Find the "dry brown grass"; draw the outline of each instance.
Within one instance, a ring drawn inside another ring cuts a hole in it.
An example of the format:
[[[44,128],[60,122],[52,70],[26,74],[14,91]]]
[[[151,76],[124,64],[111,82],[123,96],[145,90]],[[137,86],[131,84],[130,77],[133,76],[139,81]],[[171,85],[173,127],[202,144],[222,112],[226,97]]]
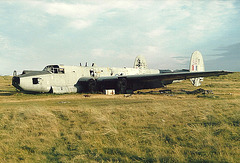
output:
[[[155,95],[149,94],[140,95],[136,94],[126,98],[122,95],[109,96],[97,94],[85,97],[81,94],[67,94],[63,95],[45,94],[32,95],[17,92],[9,85],[11,78],[7,77],[0,77],[0,162],[75,162],[94,161],[99,162],[103,161],[142,162],[240,162],[240,95],[239,91],[240,87],[240,72],[223,77],[217,78],[207,78],[201,88],[213,90],[214,95],[188,95],[179,91],[180,89],[191,90],[197,89],[191,85],[189,81],[169,85],[167,89],[173,90],[173,94],[159,94]]]

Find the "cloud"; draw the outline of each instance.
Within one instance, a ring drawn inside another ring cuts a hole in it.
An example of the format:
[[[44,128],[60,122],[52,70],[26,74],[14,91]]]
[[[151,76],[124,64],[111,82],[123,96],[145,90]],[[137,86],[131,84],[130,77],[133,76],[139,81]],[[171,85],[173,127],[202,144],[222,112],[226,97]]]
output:
[[[221,54],[217,54],[216,56],[226,57],[229,58],[240,58],[240,43],[236,43],[225,47],[220,47],[214,50],[222,52]]]
[[[176,0],[156,1],[158,0],[141,1],[137,0],[129,1],[122,0],[118,1],[81,1],[45,0],[39,1],[35,0],[23,0],[14,2],[1,2],[0,5],[4,4],[3,10],[0,11],[3,19],[0,19],[1,30],[0,41],[1,48],[0,53],[7,60],[15,65],[21,60],[23,62],[38,59],[41,64],[48,62],[60,62],[66,64],[75,64],[77,59],[87,60],[91,61],[95,59],[103,65],[110,63],[114,66],[125,66],[128,62],[131,66],[135,56],[140,54],[145,55],[152,68],[169,67],[175,67],[180,64],[189,63],[188,59],[175,58],[178,56],[190,56],[191,52],[198,49],[206,54],[213,53],[213,55],[219,53],[225,56],[223,50],[211,51],[222,45],[227,45],[231,42],[236,42],[239,38],[239,7],[236,1],[189,1],[185,0],[181,1]]]
[[[157,26],[153,29],[147,32],[147,36],[151,38],[160,38],[169,39],[167,38],[176,39],[183,39],[186,41],[194,43],[200,43],[211,37],[215,34],[224,30],[229,19],[233,14],[236,14],[237,10],[234,6],[232,1],[174,1],[170,1],[169,5],[167,2],[162,5],[165,7],[156,7],[152,6],[153,10],[150,13],[149,17],[151,21],[157,21],[162,23],[156,23],[160,26]]]
[[[1,46],[0,57],[2,58],[6,58],[4,59],[8,58],[9,60],[12,59],[16,59],[16,60],[21,58],[21,54],[22,50],[14,45],[15,44],[10,41],[10,38],[7,37],[0,34],[0,48]]]
[[[12,41],[7,37],[0,34],[0,48],[1,46],[0,55],[0,70],[1,75],[6,74],[12,74],[13,69],[17,69],[22,66],[26,64],[26,63],[31,64],[35,57],[36,56],[30,55],[25,51],[22,49],[16,46],[14,41]]]
[[[8,39],[7,39],[3,36],[0,35],[0,45],[1,49],[6,49],[4,50],[9,49],[9,43]]]
[[[75,28],[76,29],[80,29],[80,30],[88,27],[93,23],[91,21],[83,20],[76,20],[71,22],[70,21],[69,26]]]
[[[19,4],[23,6],[28,6],[28,10],[30,10],[34,9],[46,14],[46,15],[42,14],[40,17],[38,14],[38,21],[42,21],[48,19],[49,21],[51,17],[62,17],[63,20],[67,20],[66,23],[67,21],[66,27],[72,27],[72,28],[80,30],[85,28],[91,25],[95,20],[94,15],[98,13],[99,13],[99,6],[88,4],[74,3],[76,4],[63,2],[58,2],[38,1],[29,1],[25,0],[27,1],[20,1]],[[31,20],[34,24],[38,24],[35,19],[30,19],[34,17],[32,13],[31,16],[32,14],[31,18],[28,14],[21,16],[23,20],[25,19],[26,21],[31,22]]]
[[[239,63],[240,59],[240,43],[236,43],[225,47],[220,47],[217,49],[214,50],[219,52],[218,53],[216,56],[219,58],[213,60],[209,60],[206,62],[207,64],[208,69],[226,70],[235,71],[239,71],[240,69]]]
[[[66,2],[56,1],[48,2],[50,1],[26,1],[21,2],[22,4],[26,4],[39,9],[43,12],[51,16],[59,16],[67,20],[65,26],[78,30],[82,30],[91,27],[95,27],[100,19],[104,19],[104,24],[111,23],[111,18],[117,17],[118,19],[121,14],[126,13],[119,20],[124,19],[125,23],[129,23],[124,28],[120,26],[118,28],[119,32],[125,32],[129,25],[133,25],[137,28],[139,28],[138,35],[142,34],[157,43],[153,45],[167,46],[174,43],[174,39],[179,41],[184,39],[189,43],[200,43],[213,36],[211,33],[216,33],[220,31],[228,19],[228,15],[234,14],[235,9],[232,1],[193,1],[179,1],[175,0],[167,1],[156,1],[152,0],[148,1],[104,1],[104,3],[95,1],[87,1],[83,2],[75,1]],[[136,24],[132,24],[135,20]],[[143,23],[148,23],[148,25]],[[132,33],[133,35],[136,31]],[[146,26],[146,28],[142,27]]]
[[[104,1],[104,3],[100,2],[91,1],[87,2],[80,2],[82,3],[76,2],[72,3],[60,2],[35,1],[34,1],[24,1],[20,2],[20,3],[28,5],[41,10],[49,15],[54,16],[60,16],[69,19],[69,26],[80,30],[90,26],[91,25],[100,17],[104,16],[109,17],[116,16],[117,14],[117,10],[136,10],[134,9],[140,8],[138,7],[144,4],[144,3],[136,1],[130,1],[132,2],[124,1]]]
[[[84,4],[78,4],[60,3],[46,3],[46,2],[42,4],[45,12],[46,12],[51,15],[63,16],[64,17],[77,19],[80,18],[84,18],[95,13],[98,9],[98,7],[94,5]]]
[[[110,55],[105,53],[107,52],[103,49],[94,49],[92,50],[91,51],[91,55],[94,57],[107,57]]]
[[[146,35],[151,38],[160,37],[164,35],[169,35],[167,34],[171,31],[167,29],[166,28],[168,27],[161,26],[160,27],[149,32],[148,31]]]

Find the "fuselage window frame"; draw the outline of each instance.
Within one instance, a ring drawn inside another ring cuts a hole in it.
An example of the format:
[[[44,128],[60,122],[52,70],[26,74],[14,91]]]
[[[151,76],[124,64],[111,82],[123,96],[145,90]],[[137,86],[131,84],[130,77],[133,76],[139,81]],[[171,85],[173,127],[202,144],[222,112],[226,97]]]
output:
[[[32,82],[34,85],[39,84],[39,78],[32,78]]]

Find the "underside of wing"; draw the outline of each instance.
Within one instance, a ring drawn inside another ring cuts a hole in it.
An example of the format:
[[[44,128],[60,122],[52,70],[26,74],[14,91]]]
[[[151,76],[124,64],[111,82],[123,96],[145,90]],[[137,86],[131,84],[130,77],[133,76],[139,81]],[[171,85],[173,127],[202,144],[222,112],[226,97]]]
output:
[[[210,71],[206,72],[185,72],[169,73],[149,74],[135,75],[123,76],[119,76],[101,77],[97,79],[97,81],[103,90],[104,89],[108,89],[112,88],[117,90],[117,92],[121,93],[125,93],[127,89],[135,90],[140,89],[146,89],[157,88],[162,87],[168,84],[170,84],[175,80],[184,80],[193,78],[202,77],[215,76],[226,75],[233,72],[221,71]]]

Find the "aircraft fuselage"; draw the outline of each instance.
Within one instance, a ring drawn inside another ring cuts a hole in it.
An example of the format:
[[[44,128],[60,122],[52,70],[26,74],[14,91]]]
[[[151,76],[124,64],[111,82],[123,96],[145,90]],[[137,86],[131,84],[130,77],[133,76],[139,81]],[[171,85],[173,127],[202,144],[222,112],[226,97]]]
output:
[[[111,77],[116,79],[116,81],[120,78],[126,76],[133,75],[154,74],[158,74],[160,70],[154,69],[128,68],[119,68],[99,67],[91,66],[93,67],[74,66],[52,65],[44,67],[43,71],[25,71],[20,75],[13,77],[13,85],[20,90],[27,92],[38,92],[45,93],[43,92],[64,93],[71,93],[82,92],[86,90],[88,86],[90,80],[97,81],[105,88],[109,88],[115,89],[116,83],[113,82],[109,83],[106,81],[102,82],[104,78],[99,81],[98,80],[99,77]],[[140,86],[135,85],[132,89],[139,87]],[[141,88],[141,82],[139,82],[139,83]]]

